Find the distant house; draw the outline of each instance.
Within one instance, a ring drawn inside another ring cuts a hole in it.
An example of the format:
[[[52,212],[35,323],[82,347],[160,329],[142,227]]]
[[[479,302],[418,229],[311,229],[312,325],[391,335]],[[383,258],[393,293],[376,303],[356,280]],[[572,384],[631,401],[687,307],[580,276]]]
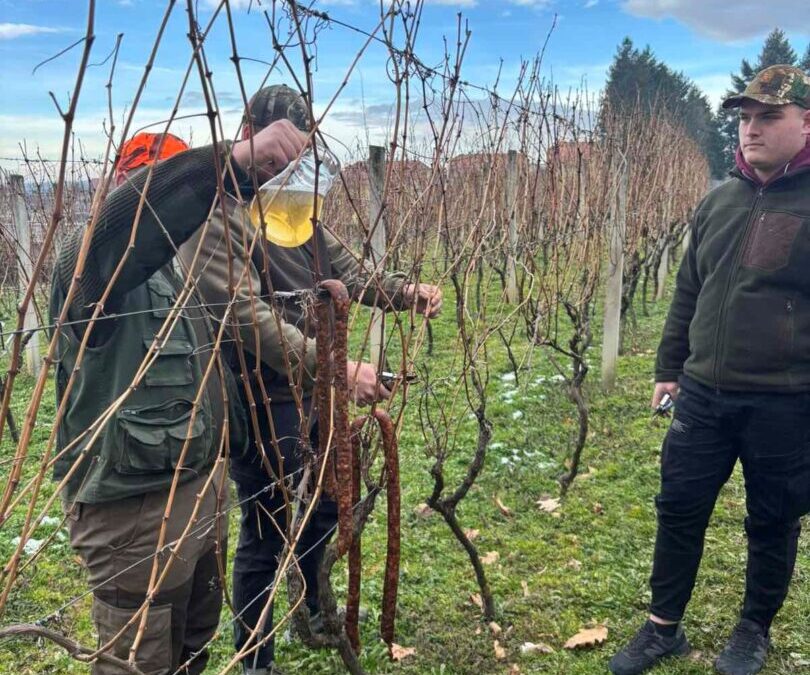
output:
[[[341,171],[341,178],[337,180],[324,204],[323,219],[335,231],[343,236],[354,245],[363,240],[364,234],[359,228],[358,213],[364,222],[369,214],[369,188],[368,165],[364,159],[342,166]],[[390,217],[398,207],[402,208],[413,203],[416,198],[429,184],[431,175],[431,166],[419,160],[396,160],[386,164],[386,171],[391,170],[391,180],[387,187],[386,212]]]
[[[589,142],[566,141],[556,143],[548,149],[546,159],[546,166],[552,166],[556,164],[566,167],[574,166],[578,165],[580,161],[586,161],[590,158],[593,148],[593,143]]]

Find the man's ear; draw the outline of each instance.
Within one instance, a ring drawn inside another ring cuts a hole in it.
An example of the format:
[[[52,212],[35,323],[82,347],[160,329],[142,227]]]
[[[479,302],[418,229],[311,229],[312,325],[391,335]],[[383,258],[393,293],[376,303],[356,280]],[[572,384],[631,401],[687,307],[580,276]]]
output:
[[[808,136],[808,142],[810,142],[810,109],[804,110],[802,131],[804,135]]]

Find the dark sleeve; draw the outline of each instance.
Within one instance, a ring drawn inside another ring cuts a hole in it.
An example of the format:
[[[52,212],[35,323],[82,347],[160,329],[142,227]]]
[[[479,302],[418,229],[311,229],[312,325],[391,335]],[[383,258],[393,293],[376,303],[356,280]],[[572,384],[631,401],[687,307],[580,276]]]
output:
[[[683,258],[677,275],[675,292],[664,327],[661,341],[658,348],[655,370],[655,382],[676,382],[683,369],[683,365],[689,355],[689,327],[694,314],[697,300],[701,286],[697,265],[697,248],[699,244],[699,233],[698,222],[701,208],[698,209],[690,227],[690,236],[687,250]]]
[[[223,160],[227,145],[215,149],[213,145],[190,150],[162,162],[155,167],[138,224],[133,246],[105,303],[105,313],[114,312],[125,294],[146,281],[156,271],[171,260],[177,247],[183,242],[205,221],[217,191],[216,162]],[[129,181],[111,192],[104,203],[89,245],[88,257],[70,308],[70,320],[86,318],[92,314],[94,304],[101,298],[129,244],[132,229],[148,172],[142,170]],[[78,259],[84,232],[79,230],[66,241],[59,254],[55,269],[55,276],[65,293],[70,286]],[[238,181],[245,177],[234,165]]]

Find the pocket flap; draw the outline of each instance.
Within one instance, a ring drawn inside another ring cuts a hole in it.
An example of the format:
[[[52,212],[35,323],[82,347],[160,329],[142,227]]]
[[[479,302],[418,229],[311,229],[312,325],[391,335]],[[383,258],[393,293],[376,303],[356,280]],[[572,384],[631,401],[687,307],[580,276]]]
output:
[[[180,423],[168,428],[168,434],[173,438],[182,441],[199,437],[205,432],[205,426],[202,411],[198,411],[193,422],[190,426],[187,419]]]
[[[188,340],[182,339],[170,339],[165,341],[158,351],[158,356],[188,356],[192,354],[194,350],[193,346]],[[148,352],[154,341],[154,338],[145,337],[143,341],[144,346]]]
[[[136,422],[122,418],[118,418],[122,427],[128,435],[143,445],[159,447],[164,441],[166,437],[166,432],[164,428],[159,426],[146,426]]]
[[[159,296],[171,298],[174,294],[172,287],[163,279],[159,275],[154,275],[147,280],[147,285],[150,291]]]

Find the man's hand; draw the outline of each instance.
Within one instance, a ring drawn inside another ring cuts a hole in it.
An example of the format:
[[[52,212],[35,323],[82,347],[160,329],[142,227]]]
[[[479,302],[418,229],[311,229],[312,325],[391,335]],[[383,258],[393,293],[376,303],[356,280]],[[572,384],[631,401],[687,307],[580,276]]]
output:
[[[437,286],[426,284],[407,283],[403,288],[402,295],[406,305],[409,307],[416,307],[416,312],[425,316],[430,319],[435,318],[441,312],[443,301],[441,288]]]
[[[372,364],[364,362],[347,361],[347,373],[350,397],[359,405],[364,406],[375,402],[389,399],[392,393],[379,382],[376,369]]]
[[[251,160],[251,152],[250,141],[246,140],[235,143],[232,148],[232,158],[243,170],[248,171],[254,166],[260,183],[268,180],[283,169],[300,154],[306,143],[307,136],[298,129],[287,118],[273,122],[253,136],[253,156]]]
[[[673,401],[676,401],[679,391],[679,386],[677,382],[657,382],[655,386],[651,404],[652,409],[656,409],[661,401],[661,400],[665,394],[669,394]]]

